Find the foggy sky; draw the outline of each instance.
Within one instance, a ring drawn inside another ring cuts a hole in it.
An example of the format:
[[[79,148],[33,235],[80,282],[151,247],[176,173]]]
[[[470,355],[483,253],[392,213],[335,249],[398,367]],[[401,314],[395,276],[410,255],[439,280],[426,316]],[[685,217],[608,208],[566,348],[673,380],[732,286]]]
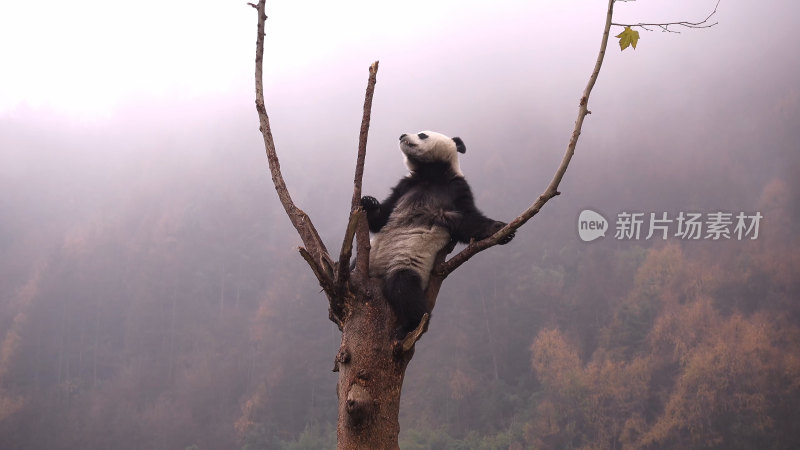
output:
[[[265,96],[284,173],[299,205],[307,209],[327,240],[337,242],[346,214],[367,70],[372,60],[380,60],[365,177],[365,192],[381,197],[405,170],[395,141],[401,133],[429,129],[463,137],[468,149],[461,164],[487,214],[509,219],[525,208],[546,185],[566,146],[582,92],[598,51],[605,3],[575,0],[567,2],[443,2],[424,7],[416,3],[381,8],[370,2],[320,3],[277,2],[269,5],[265,57]],[[0,182],[4,187],[0,205],[22,216],[3,218],[4,242],[16,240],[30,223],[49,223],[56,240],[75,223],[84,223],[135,205],[137,196],[176,183],[184,186],[251,178],[265,194],[264,208],[278,207],[270,185],[253,103],[254,11],[242,3],[200,5],[188,12],[184,2],[157,6],[142,1],[122,14],[104,2],[70,2],[44,14],[48,2],[17,6],[3,5],[0,55],[6,63],[0,77]],[[705,30],[675,29],[681,34],[642,31],[638,49],[621,52],[612,37],[573,164],[561,188],[572,200],[556,200],[549,220],[573,220],[580,206],[649,210],[696,208],[752,210],[764,183],[777,176],[796,184],[798,165],[798,32],[793,20],[799,7],[787,1],[765,5],[723,1],[715,18],[719,25]],[[618,3],[615,22],[701,20],[713,7],[714,1]],[[664,168],[649,186],[626,186],[626,175],[648,167]],[[743,161],[747,173],[720,173],[714,161],[721,155]]]

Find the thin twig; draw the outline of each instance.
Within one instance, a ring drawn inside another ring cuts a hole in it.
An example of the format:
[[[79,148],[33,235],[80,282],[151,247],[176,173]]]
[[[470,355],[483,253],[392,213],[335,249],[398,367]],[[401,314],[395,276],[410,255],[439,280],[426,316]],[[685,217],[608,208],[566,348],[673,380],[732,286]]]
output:
[[[425,313],[417,327],[406,335],[406,336],[400,344],[400,349],[404,352],[408,352],[415,344],[421,337],[427,329],[430,317],[430,313]]]
[[[494,245],[524,224],[537,213],[551,199],[559,194],[558,187],[567,169],[575,150],[585,116],[589,114],[588,105],[589,97],[598,77],[603,61],[607,46],[613,11],[614,0],[609,0],[605,25],[600,48],[594,68],[579,103],[579,110],[571,137],[562,161],[550,183],[545,190],[531,206],[508,224],[493,235],[480,241],[470,243],[467,247],[447,261],[436,268],[434,272],[437,276],[443,278],[479,252]]]
[[[646,27],[659,27],[663,32],[680,33],[677,31],[669,29],[670,26],[678,26],[692,29],[703,28],[709,28],[718,24],[718,22],[708,23],[712,16],[716,14],[719,4],[721,0],[718,0],[710,14],[703,20],[698,22],[692,22],[684,21],[661,23],[641,23],[631,24],[611,23],[612,26],[631,27],[631,28],[638,27],[648,31],[653,31]]]
[[[332,278],[323,267],[320,263],[316,261],[310,253],[303,247],[298,247],[299,252],[303,258],[308,264],[319,281],[324,291],[331,296],[334,294],[332,282]]]

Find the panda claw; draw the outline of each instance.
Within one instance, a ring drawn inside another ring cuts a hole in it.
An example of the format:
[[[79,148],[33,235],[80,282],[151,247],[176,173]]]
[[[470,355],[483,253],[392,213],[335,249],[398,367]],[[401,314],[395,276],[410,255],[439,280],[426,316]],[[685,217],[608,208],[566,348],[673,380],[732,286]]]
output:
[[[377,209],[380,207],[380,202],[375,198],[371,196],[363,196],[361,200],[361,206],[365,211],[369,211]]]
[[[509,243],[515,236],[515,232],[512,232],[498,242],[499,245],[504,245]]]

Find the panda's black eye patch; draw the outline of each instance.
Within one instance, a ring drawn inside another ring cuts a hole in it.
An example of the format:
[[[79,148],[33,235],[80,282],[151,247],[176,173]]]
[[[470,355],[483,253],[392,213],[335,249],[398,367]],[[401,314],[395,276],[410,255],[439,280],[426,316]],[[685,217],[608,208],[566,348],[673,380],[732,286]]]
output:
[[[429,136],[427,134],[423,133],[418,133],[418,137],[423,140],[427,139]]]

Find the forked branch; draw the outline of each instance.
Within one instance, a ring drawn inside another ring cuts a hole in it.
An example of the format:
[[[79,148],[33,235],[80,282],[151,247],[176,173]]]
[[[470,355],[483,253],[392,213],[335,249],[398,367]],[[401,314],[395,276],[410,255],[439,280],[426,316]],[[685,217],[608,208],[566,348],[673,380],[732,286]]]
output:
[[[256,82],[256,106],[273,184],[287,215],[300,236],[304,246],[299,249],[302,256],[309,265],[329,298],[332,318],[340,327],[347,290],[347,282],[349,278],[353,238],[357,240],[359,257],[356,265],[366,273],[368,263],[369,241],[366,225],[360,205],[361,190],[373,95],[378,67],[377,61],[372,64],[369,69],[370,74],[365,97],[354,180],[354,188],[351,209],[338,262],[335,266],[326,248],[308,215],[294,204],[283,179],[266,109],[263,92],[263,57],[266,15],[265,10],[265,0],[260,0],[258,4],[248,3],[256,9],[258,14],[258,23],[255,76]]]

